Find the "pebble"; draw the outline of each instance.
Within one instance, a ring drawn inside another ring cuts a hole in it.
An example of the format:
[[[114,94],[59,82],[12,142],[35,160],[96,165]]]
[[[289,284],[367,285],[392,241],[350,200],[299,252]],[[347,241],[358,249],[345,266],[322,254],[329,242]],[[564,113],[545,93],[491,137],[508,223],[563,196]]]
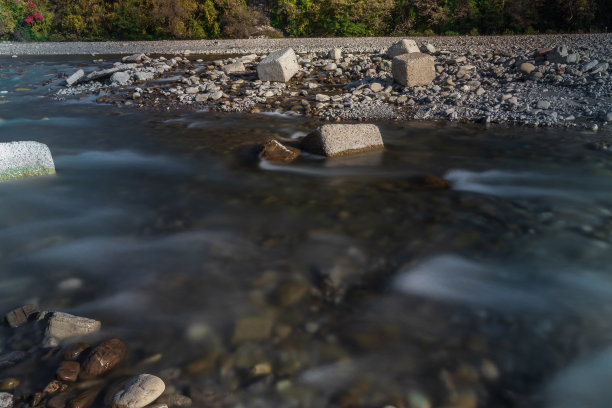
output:
[[[0,392],[0,408],[11,408],[13,407],[14,399],[13,395],[9,393],[4,392]]]
[[[537,102],[537,108],[540,109],[546,110],[550,108],[551,104],[549,101],[541,100]]]
[[[186,396],[179,394],[174,393],[172,394],[164,394],[159,397],[155,402],[157,404],[163,404],[169,407],[189,407],[193,405],[192,399]],[[165,392],[168,392],[167,388]]]
[[[98,396],[101,392],[103,387],[99,385],[90,388],[71,399],[68,405],[68,408],[87,408],[91,406],[95,401]]]
[[[5,319],[9,326],[13,328],[19,327],[27,322],[31,316],[39,312],[38,306],[32,304],[28,304],[13,310],[9,312],[5,315]]]
[[[522,73],[528,74],[532,73],[535,69],[536,68],[533,64],[526,62],[524,63],[522,63],[519,68]]]
[[[105,341],[93,349],[81,366],[81,370],[79,376],[80,379],[88,379],[96,377],[109,371],[122,361],[126,356],[128,349],[127,345],[119,339],[114,338]]]
[[[120,391],[113,396],[112,402],[113,408],[141,408],[155,401],[165,391],[165,384],[160,378],[150,374],[141,374],[134,377],[127,382]]]
[[[605,120],[609,122],[612,122],[612,111],[611,111],[606,114],[606,118]]]
[[[75,382],[78,377],[80,369],[80,364],[75,361],[63,361],[60,365],[57,371],[57,379],[64,381]]]
[[[39,321],[46,320],[47,326],[45,333],[46,335],[45,346],[53,345],[56,342],[51,339],[59,340],[60,341],[72,337],[85,335],[93,332],[99,330],[101,326],[101,322],[91,319],[72,315],[67,313],[59,312],[40,312],[38,318]]]
[[[375,82],[370,85],[370,89],[374,92],[379,92],[383,90],[384,89],[383,85],[377,82]]]
[[[233,343],[239,343],[247,341],[255,341],[267,339],[271,336],[274,324],[274,320],[268,316],[256,316],[252,317],[241,318],[236,324],[233,336]]]
[[[63,360],[73,361],[78,359],[82,352],[89,348],[91,346],[85,342],[78,342],[68,347],[64,352],[62,356]]]
[[[316,94],[315,96],[315,100],[318,102],[326,102],[330,100],[330,98],[328,95],[320,94]]]
[[[301,153],[299,149],[290,146],[286,146],[275,140],[271,139],[265,143],[259,156],[261,160],[262,159],[273,162],[282,163],[289,163],[295,160]]]

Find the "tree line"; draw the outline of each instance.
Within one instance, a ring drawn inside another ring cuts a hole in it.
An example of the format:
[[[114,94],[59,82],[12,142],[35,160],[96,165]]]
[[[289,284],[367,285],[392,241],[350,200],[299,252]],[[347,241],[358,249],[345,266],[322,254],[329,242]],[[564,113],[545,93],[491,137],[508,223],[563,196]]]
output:
[[[612,1],[608,0],[252,0],[257,4],[244,0],[0,0],[0,39],[30,41],[165,39],[236,38],[261,35],[302,37],[313,36],[444,35],[469,34],[525,34],[571,32],[606,32],[612,25]]]

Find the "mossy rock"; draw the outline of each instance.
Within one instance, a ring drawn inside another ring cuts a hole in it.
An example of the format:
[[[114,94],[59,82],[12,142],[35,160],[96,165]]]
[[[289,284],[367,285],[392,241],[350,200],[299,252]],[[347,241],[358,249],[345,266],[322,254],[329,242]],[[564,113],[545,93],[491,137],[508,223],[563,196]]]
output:
[[[55,166],[49,148],[44,144],[31,141],[18,142],[0,143],[0,181],[12,180],[22,178],[49,175],[55,174]]]

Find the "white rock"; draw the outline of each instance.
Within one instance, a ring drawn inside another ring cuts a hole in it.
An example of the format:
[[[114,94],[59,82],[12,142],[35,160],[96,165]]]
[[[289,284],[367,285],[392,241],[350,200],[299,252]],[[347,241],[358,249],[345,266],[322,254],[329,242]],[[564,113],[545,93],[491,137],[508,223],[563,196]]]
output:
[[[127,382],[120,391],[115,394],[112,399],[112,404],[113,408],[142,408],[154,401],[165,391],[165,384],[160,378],[150,374],[141,374],[134,377]]]
[[[398,56],[393,59],[392,66],[392,72],[394,80],[398,83],[402,85],[411,87],[416,86],[425,86],[430,85],[437,75],[434,66],[434,57],[426,54],[418,53],[410,53]]]
[[[376,125],[370,124],[329,124],[320,127],[306,136],[302,141],[302,147],[305,151],[330,157],[339,156],[370,150],[379,149],[383,148],[384,146],[380,131]]]
[[[153,72],[143,71],[137,71],[134,75],[135,80],[140,82],[145,81],[147,81],[153,79],[155,75]]]
[[[287,48],[287,49],[276,51],[265,57],[257,66],[257,71],[259,79],[263,81],[280,82],[288,82],[299,70],[299,65],[297,61],[295,53],[292,48]]]
[[[227,74],[236,73],[240,73],[245,72],[245,67],[243,62],[235,62],[237,63],[228,64],[224,66],[222,68],[226,75]]]
[[[342,57],[342,49],[338,48],[331,49],[328,55],[328,58],[336,60],[340,60]]]
[[[337,69],[337,65],[334,63],[328,63],[323,69],[323,70],[328,71],[333,71]]]
[[[47,322],[44,344],[47,347],[56,345],[60,341],[68,338],[85,335],[99,330],[101,326],[101,322],[96,320],[72,315],[67,313],[59,312],[41,312],[36,320]]]
[[[326,102],[330,100],[330,98],[328,95],[322,94],[316,94],[315,96],[315,100],[318,102]]]
[[[196,94],[200,92],[199,86],[195,86],[197,87],[189,87],[185,89],[185,93],[188,94]]]
[[[110,79],[112,84],[116,84],[120,86],[126,85],[129,83],[131,76],[130,74],[126,72],[120,71],[121,72],[117,72],[113,73]]]
[[[23,141],[21,142],[16,142],[0,143],[0,181],[25,177],[55,174],[55,169],[53,160],[49,148],[44,144],[32,141]]]
[[[12,394],[5,392],[0,392],[0,408],[12,408],[14,403],[14,398]]]
[[[435,54],[436,53],[436,49],[432,44],[426,43],[428,44],[425,44],[420,47],[421,52],[427,53],[431,55]]]
[[[392,45],[387,51],[387,55],[392,59],[399,55],[411,53],[421,53],[419,48],[414,40],[404,39]]]
[[[379,92],[383,90],[383,88],[382,84],[378,83],[379,82],[375,82],[370,85],[370,89],[374,92]]]
[[[82,78],[85,74],[83,70],[81,69],[80,69],[74,73],[67,78],[66,79],[66,84],[67,86],[71,86]]]

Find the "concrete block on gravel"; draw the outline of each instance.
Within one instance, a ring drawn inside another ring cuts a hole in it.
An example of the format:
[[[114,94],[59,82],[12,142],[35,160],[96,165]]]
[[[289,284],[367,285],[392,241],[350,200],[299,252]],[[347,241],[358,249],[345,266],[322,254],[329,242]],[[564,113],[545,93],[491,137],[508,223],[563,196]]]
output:
[[[55,174],[55,169],[53,159],[49,148],[44,144],[32,141],[0,143],[0,181],[26,177]]]
[[[434,64],[435,60],[432,56],[420,53],[410,53],[401,55],[394,58],[392,62],[392,72],[394,80],[398,83],[402,85],[411,87],[416,86],[426,86],[430,85],[436,76]]]
[[[257,66],[257,71],[259,79],[263,81],[280,82],[287,82],[299,71],[299,67],[294,50],[291,48],[286,48],[286,49],[273,52],[264,58]]]
[[[420,49],[419,48],[414,40],[403,39],[403,40],[397,42],[387,49],[387,54],[391,59],[395,57],[403,54],[414,53],[419,53]]]
[[[372,150],[385,148],[379,128],[375,125],[371,124],[328,124],[318,128],[306,136],[302,141],[302,147],[304,151],[329,157],[342,156]]]

